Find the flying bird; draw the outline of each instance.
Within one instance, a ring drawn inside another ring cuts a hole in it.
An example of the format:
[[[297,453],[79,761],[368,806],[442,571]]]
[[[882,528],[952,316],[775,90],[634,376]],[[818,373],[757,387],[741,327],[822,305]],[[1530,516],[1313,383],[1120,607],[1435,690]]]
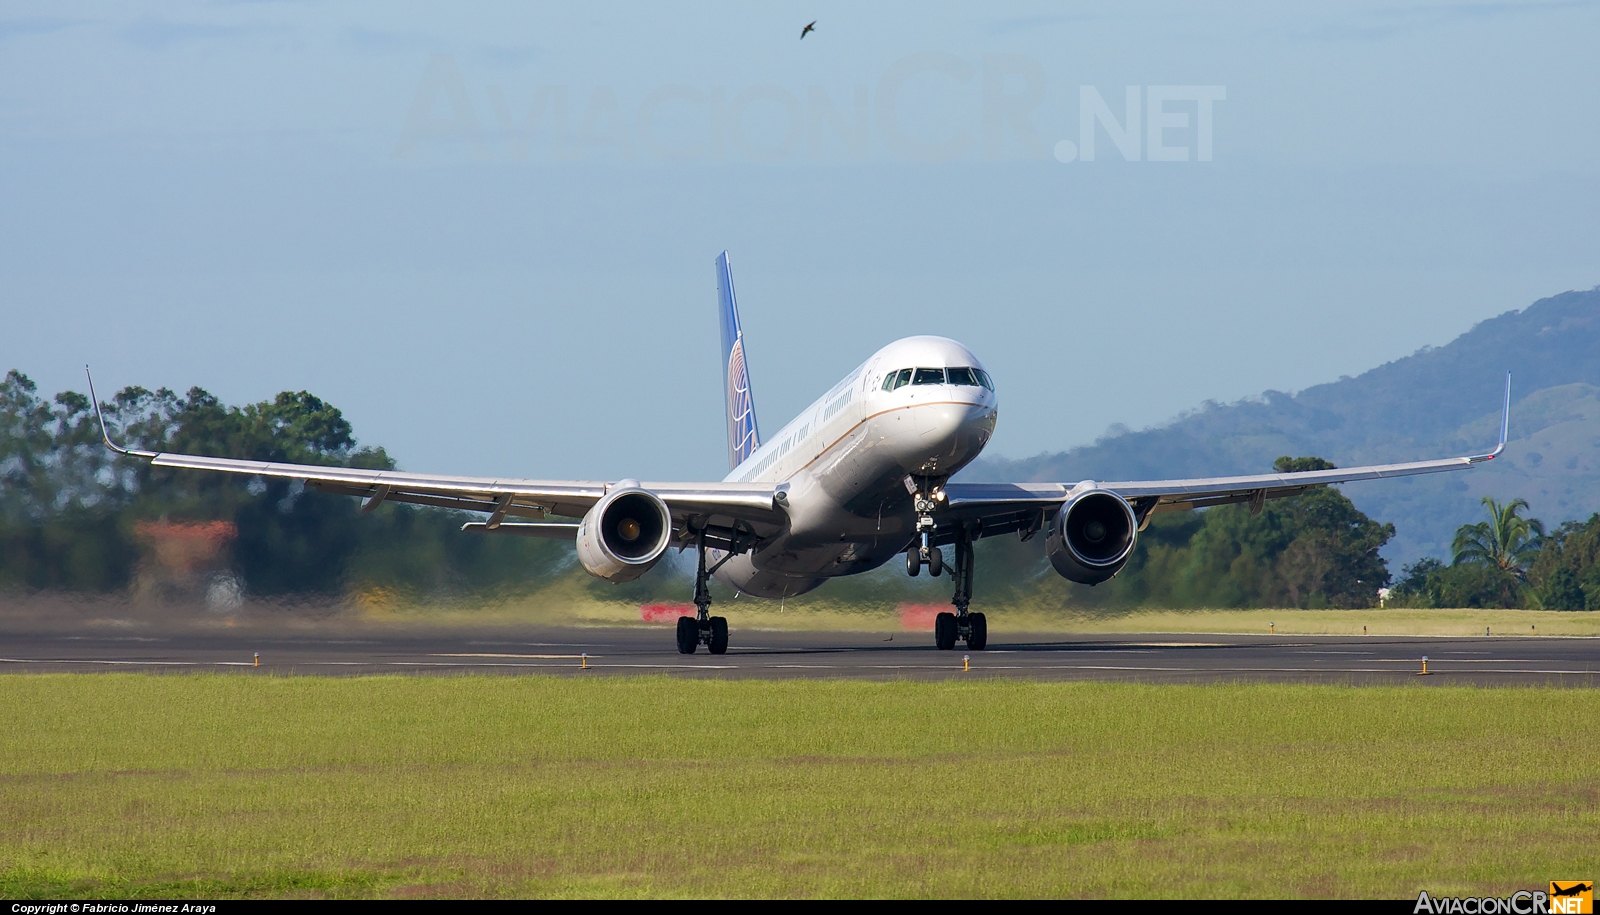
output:
[[[817,22],[814,20],[805,26],[802,30],[800,37],[802,41],[807,33],[814,31],[814,27]]]

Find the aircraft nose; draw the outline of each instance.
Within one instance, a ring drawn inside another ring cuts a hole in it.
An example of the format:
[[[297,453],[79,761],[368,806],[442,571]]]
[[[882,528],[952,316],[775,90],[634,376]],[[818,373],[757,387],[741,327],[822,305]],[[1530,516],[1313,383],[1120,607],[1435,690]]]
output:
[[[972,403],[946,403],[928,406],[919,412],[918,432],[925,438],[948,439],[965,439],[978,438],[985,443],[993,431],[996,414],[995,408],[992,404]]]

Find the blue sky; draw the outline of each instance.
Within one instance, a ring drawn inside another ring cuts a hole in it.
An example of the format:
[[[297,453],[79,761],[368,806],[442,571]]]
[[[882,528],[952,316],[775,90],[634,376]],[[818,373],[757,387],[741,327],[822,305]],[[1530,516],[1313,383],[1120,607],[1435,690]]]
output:
[[[0,368],[22,368],[49,391],[81,387],[80,365],[93,362],[101,385],[202,386],[233,403],[304,387],[344,408],[364,442],[385,444],[407,469],[560,478],[710,478],[724,473],[713,257],[731,250],[759,416],[773,430],[881,344],[910,333],[943,333],[972,345],[999,382],[1003,414],[992,450],[1015,457],[1091,441],[1115,423],[1142,428],[1200,404],[1327,382],[1450,339],[1476,321],[1560,291],[1600,284],[1600,3],[1098,4],[607,4],[34,4],[12,0],[0,16]],[[1211,156],[1202,156],[1200,96],[1210,97]]]

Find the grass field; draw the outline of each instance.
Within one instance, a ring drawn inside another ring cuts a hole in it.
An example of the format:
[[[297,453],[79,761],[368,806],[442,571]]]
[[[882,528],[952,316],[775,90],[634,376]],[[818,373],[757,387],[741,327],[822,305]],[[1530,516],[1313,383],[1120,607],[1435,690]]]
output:
[[[1600,765],[1593,747],[1600,692],[1587,690],[1321,687],[1276,685],[1180,686],[1030,682],[678,681],[661,678],[358,678],[108,675],[0,676],[0,831],[0,896],[411,896],[418,895],[707,896],[824,896],[1413,897],[1417,891],[1501,893],[1596,875],[1595,835],[1600,834]]]

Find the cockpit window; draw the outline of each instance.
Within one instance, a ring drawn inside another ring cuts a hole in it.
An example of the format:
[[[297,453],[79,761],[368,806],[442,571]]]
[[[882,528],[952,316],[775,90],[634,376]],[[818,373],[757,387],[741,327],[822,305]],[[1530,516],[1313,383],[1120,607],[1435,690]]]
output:
[[[945,369],[949,385],[980,386],[972,368],[964,367],[953,367]]]
[[[929,368],[904,369],[889,372],[885,375],[882,384],[882,391],[892,391],[909,384],[926,385],[947,383],[952,385],[971,386],[980,386],[990,391],[995,389],[991,378],[984,370],[974,367],[952,367],[947,369]]]

